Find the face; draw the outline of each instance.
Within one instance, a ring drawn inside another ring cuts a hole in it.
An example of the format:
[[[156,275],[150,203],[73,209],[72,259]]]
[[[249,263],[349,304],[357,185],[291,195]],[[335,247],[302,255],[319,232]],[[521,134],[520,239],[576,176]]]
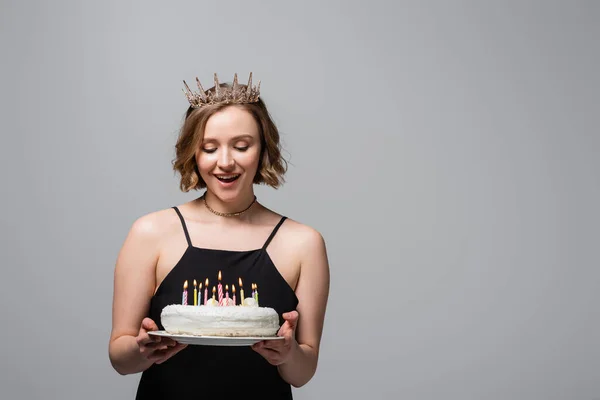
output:
[[[258,167],[261,150],[261,144],[258,125],[250,113],[238,106],[230,106],[216,113],[209,118],[206,124],[203,140],[196,154],[196,160],[201,177],[206,183],[209,190],[224,202],[231,202],[245,195],[252,193],[252,186]]]

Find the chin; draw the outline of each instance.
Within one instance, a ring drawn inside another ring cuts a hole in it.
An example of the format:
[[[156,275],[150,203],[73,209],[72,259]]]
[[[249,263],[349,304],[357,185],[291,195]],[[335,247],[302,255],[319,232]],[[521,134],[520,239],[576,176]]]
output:
[[[246,182],[236,182],[236,185],[231,187],[223,187],[219,181],[214,181],[209,187],[212,193],[217,197],[223,202],[234,202],[239,199],[239,197],[244,195],[247,191],[251,190]]]

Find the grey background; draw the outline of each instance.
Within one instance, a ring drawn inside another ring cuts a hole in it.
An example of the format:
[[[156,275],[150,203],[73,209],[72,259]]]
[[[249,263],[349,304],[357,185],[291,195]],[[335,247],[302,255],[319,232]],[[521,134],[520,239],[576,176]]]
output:
[[[114,1],[3,1],[0,12],[0,44],[2,50],[0,104],[2,204],[1,354],[0,395],[1,399],[132,399],[140,376],[120,377],[110,366],[106,349],[111,325],[112,276],[115,258],[130,225],[140,215],[187,201],[197,194],[181,194],[170,164],[176,136],[186,105],[181,80],[210,82],[215,71],[225,80],[253,71],[282,134],[290,169],[283,189],[257,188],[258,198],[269,207],[320,230],[327,241],[333,278],[318,374],[294,395],[299,399],[600,399],[599,230],[599,128],[600,12],[599,1],[462,2],[214,2]]]

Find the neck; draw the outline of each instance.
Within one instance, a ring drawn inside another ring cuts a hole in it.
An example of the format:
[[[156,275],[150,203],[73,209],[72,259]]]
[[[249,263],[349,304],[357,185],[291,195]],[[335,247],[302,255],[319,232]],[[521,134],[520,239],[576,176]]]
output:
[[[208,206],[214,211],[227,214],[236,213],[246,210],[254,201],[255,196],[252,190],[229,201],[223,201],[208,189],[204,195],[204,198]],[[242,214],[238,218],[247,214],[252,210],[248,210]]]

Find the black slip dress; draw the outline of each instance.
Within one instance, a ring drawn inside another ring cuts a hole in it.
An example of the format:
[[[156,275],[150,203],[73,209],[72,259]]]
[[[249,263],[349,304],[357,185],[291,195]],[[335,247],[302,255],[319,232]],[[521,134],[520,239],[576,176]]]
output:
[[[218,400],[237,399],[292,399],[291,386],[280,377],[277,367],[269,363],[249,346],[235,347],[190,345],[162,364],[154,364],[142,373],[136,396],[136,400],[166,400],[211,399]],[[240,251],[208,249],[193,246],[183,216],[177,207],[172,207],[180,218],[188,246],[178,263],[167,275],[152,298],[148,316],[163,330],[160,317],[163,307],[172,304],[182,304],[183,281],[203,283],[209,278],[209,297],[212,297],[212,287],[217,285],[218,271],[222,273],[222,286],[229,285],[229,296],[232,297],[231,285],[236,285],[237,304],[240,304],[240,290],[237,279],[242,278],[246,298],[252,295],[251,283],[257,283],[259,294],[259,305],[275,309],[280,316],[280,326],[284,321],[281,314],[297,309],[298,300],[294,292],[276,268],[266,250],[268,245],[287,217],[282,217],[260,249]],[[188,304],[193,304],[193,288],[188,287]],[[198,296],[204,299],[204,286]]]

